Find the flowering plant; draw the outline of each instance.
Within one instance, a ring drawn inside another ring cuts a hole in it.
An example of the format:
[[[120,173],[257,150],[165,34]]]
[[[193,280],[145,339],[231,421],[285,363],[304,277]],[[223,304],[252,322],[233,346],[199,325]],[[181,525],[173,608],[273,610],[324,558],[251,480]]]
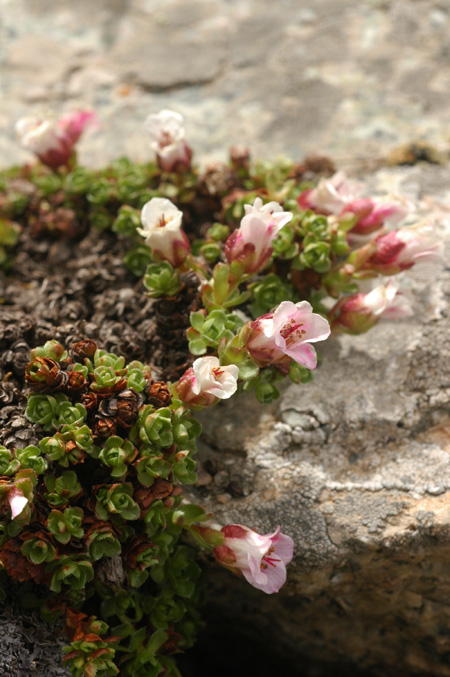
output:
[[[74,675],[178,675],[173,654],[192,645],[197,619],[199,569],[188,541],[200,543],[215,561],[267,594],[277,593],[286,581],[286,568],[293,556],[293,540],[279,529],[262,535],[242,524],[219,525],[202,507],[183,498],[183,486],[197,483],[195,454],[200,425],[192,414],[243,391],[253,391],[260,402],[270,402],[280,394],[275,384],[287,375],[295,383],[308,383],[318,362],[315,346],[335,332],[362,334],[383,319],[400,319],[414,312],[396,281],[376,282],[372,290],[360,287],[360,281],[394,275],[440,255],[440,247],[431,224],[391,228],[404,217],[412,219],[410,205],[362,196],[361,187],[341,173],[321,175],[292,163],[250,165],[248,153],[234,149],[229,163],[200,171],[193,166],[181,115],[166,110],[147,119],[146,126],[157,161],[138,166],[122,158],[103,170],[91,171],[76,165],[75,144],[93,116],[89,113],[21,120],[17,128],[24,146],[35,153],[42,164],[6,172],[0,179],[4,195],[0,204],[0,266],[33,287],[13,253],[29,237],[41,258],[48,244],[75,241],[85,255],[103,237],[116,257],[108,270],[93,273],[101,258],[92,263],[93,277],[86,303],[76,303],[84,273],[60,306],[84,323],[64,333],[67,322],[54,322],[52,339],[30,351],[17,336],[11,343],[11,369],[0,386],[0,404],[12,402],[33,433],[28,445],[9,436],[0,447],[0,561],[10,577],[46,586],[52,592],[43,612],[64,615],[70,645],[64,659]],[[96,336],[85,336],[99,314],[110,328],[109,315],[117,321],[111,334],[99,328]],[[145,316],[137,331],[123,330],[120,322],[142,312]],[[91,299],[91,292],[104,283],[110,296]],[[102,620],[83,613],[96,604]],[[46,311],[51,318],[56,301],[50,298]],[[133,281],[125,290],[119,286],[126,278]],[[112,565],[116,579],[107,578]]]

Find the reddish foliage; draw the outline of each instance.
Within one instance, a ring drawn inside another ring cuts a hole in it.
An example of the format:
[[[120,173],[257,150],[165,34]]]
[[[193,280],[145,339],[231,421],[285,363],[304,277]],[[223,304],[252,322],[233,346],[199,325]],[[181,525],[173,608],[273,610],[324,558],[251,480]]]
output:
[[[49,584],[50,580],[50,576],[45,573],[45,565],[36,565],[31,563],[20,551],[20,542],[16,539],[10,539],[0,550],[0,561],[5,568],[8,574],[14,579],[22,582],[30,580],[34,580],[37,583],[45,583]]]

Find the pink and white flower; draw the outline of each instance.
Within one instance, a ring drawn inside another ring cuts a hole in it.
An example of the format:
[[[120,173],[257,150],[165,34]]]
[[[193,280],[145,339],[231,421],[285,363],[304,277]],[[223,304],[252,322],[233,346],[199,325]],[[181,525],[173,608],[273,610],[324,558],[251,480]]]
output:
[[[95,113],[90,111],[78,111],[67,113],[58,119],[54,116],[29,116],[21,118],[16,124],[16,131],[23,147],[31,151],[45,164],[53,169],[68,164],[74,152],[74,147],[84,130],[96,121]]]
[[[433,262],[442,258],[443,250],[442,242],[438,238],[437,233],[429,221],[419,223],[413,226],[401,228],[381,235],[362,249],[359,258],[366,257],[363,264],[360,268],[387,275],[392,275],[408,269],[417,263],[426,262]]]
[[[327,320],[320,315],[312,312],[312,307],[306,300],[295,304],[290,301],[283,301],[274,312],[262,316],[251,323],[246,339],[246,346],[250,354],[257,364],[261,366],[268,364],[275,364],[284,369],[288,369],[291,359],[309,369],[314,369],[317,364],[317,355],[312,343],[326,339],[330,333],[330,327]]]
[[[398,285],[391,280],[385,285],[379,285],[367,294],[361,292],[339,300],[330,312],[331,326],[333,330],[337,330],[352,334],[358,334],[365,333],[382,319],[388,319],[392,320],[401,319],[412,315],[412,310],[408,300],[398,289]]]
[[[355,222],[349,232],[352,235],[368,235],[383,227],[388,222],[392,224],[396,224],[403,220],[409,211],[411,211],[411,206],[405,203],[396,203],[377,201],[367,198],[362,198],[351,201],[344,206],[339,216],[341,218],[351,216],[355,217]]]
[[[24,495],[22,491],[18,487],[13,487],[8,493],[7,497],[10,505],[11,513],[11,518],[13,519],[22,513],[28,503],[28,499]]]
[[[169,261],[175,267],[180,266],[190,251],[190,246],[188,238],[181,228],[182,213],[169,199],[155,197],[145,204],[141,213],[141,222],[144,228],[138,228],[137,232],[143,237],[156,259]]]
[[[275,223],[279,231],[285,225],[291,221],[293,216],[293,212],[285,212],[280,204],[274,201],[264,204],[262,199],[260,197],[256,197],[254,201],[253,205],[247,204],[244,205],[245,215],[249,214],[258,215],[266,224],[268,227]]]
[[[62,115],[57,124],[68,143],[74,146],[86,128],[93,127],[98,125],[98,120],[95,112],[86,110],[82,110],[78,111],[72,111]]]
[[[378,230],[388,221],[392,223],[399,223],[411,209],[412,205],[406,202],[386,202],[360,197],[363,188],[358,182],[348,179],[344,172],[339,172],[329,179],[321,179],[315,188],[304,191],[298,198],[299,206],[303,209],[311,209],[321,214],[338,216],[340,219],[353,216],[355,221],[349,232],[353,235],[366,235]]]
[[[275,202],[270,202],[264,205],[261,198],[257,197],[252,205],[245,205],[246,214],[241,221],[240,227],[231,234],[225,244],[225,255],[230,263],[235,261],[244,264],[244,273],[254,273],[263,269],[270,259],[273,252],[273,242],[282,228],[292,219],[293,213],[283,211],[281,205]]]
[[[181,115],[168,109],[164,109],[158,113],[149,115],[146,121],[146,128],[150,135],[151,139],[151,147],[156,153],[159,166],[165,171],[169,172],[189,168],[191,163],[192,151],[185,140],[184,118]]]
[[[277,593],[286,581],[286,565],[292,560],[294,545],[292,538],[280,532],[279,525],[274,533],[261,535],[245,526],[234,524],[222,527],[221,532],[224,537],[223,544],[215,546],[214,553],[217,561],[224,566],[233,570],[240,571],[251,585],[269,594]]]
[[[215,403],[220,399],[228,399],[236,392],[239,369],[236,365],[221,366],[218,358],[214,356],[205,356],[195,360],[192,367],[185,372],[178,383],[177,388],[178,395],[183,402],[197,406],[208,406]]]
[[[305,191],[299,196],[298,200],[299,206],[303,209],[311,209],[319,213],[327,215],[334,214],[338,216],[347,204],[356,199],[361,192],[362,188],[358,182],[348,179],[344,172],[338,172],[329,179],[322,178],[316,187]]]

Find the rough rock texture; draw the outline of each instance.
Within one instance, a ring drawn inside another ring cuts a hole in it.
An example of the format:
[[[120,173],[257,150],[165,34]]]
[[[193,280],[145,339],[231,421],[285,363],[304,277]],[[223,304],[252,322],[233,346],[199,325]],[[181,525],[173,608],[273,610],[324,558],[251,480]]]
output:
[[[15,119],[33,110],[70,108],[88,104],[98,111],[103,125],[97,134],[92,133],[81,143],[81,159],[98,165],[125,153],[143,161],[150,151],[142,139],[144,118],[164,107],[176,108],[187,117],[189,138],[201,159],[223,159],[231,142],[248,145],[257,157],[270,157],[283,152],[298,159],[309,151],[324,151],[352,163],[358,157],[371,161],[399,144],[419,139],[447,147],[450,106],[447,94],[450,80],[450,6],[443,0],[277,0],[96,0],[94,22],[91,0],[0,0],[0,48],[2,108],[0,115],[0,163],[4,166],[29,157],[16,146],[13,132]]]
[[[2,649],[0,653],[0,676],[5,677],[38,677],[42,676],[53,677],[66,677],[71,674],[61,664],[62,648],[67,642],[60,626],[51,625],[43,622],[38,613],[23,610],[20,606],[9,599],[0,613],[0,640]],[[17,595],[17,589],[13,591]]]
[[[264,409],[253,398],[235,399],[204,416],[206,446],[201,455],[215,499],[208,499],[204,488],[205,503],[226,522],[241,522],[268,533],[279,523],[296,541],[295,561],[290,567],[288,584],[279,596],[268,597],[245,592],[245,584],[236,590],[224,579],[216,582],[218,592],[211,613],[236,615],[236,605],[245,620],[240,627],[256,627],[279,647],[323,661],[347,663],[376,675],[450,675],[450,388],[449,317],[450,269],[442,264],[430,264],[403,275],[403,286],[409,288],[414,302],[415,316],[401,323],[380,324],[365,336],[331,339],[322,348],[323,361],[312,384],[286,387],[279,402]],[[419,201],[420,208],[438,217],[439,235],[449,242],[448,197],[450,174],[449,169],[424,167],[382,171],[370,178],[373,188],[396,183],[404,194]]]

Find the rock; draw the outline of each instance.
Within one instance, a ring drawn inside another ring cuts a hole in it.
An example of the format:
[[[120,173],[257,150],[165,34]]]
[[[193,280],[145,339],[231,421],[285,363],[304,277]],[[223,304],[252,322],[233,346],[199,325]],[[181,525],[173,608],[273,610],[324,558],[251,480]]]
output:
[[[247,478],[253,488],[248,496],[233,497],[227,504],[211,496],[202,502],[225,523],[241,522],[266,534],[278,525],[296,541],[294,562],[290,565],[287,585],[278,596],[268,597],[209,572],[216,591],[210,617],[239,615],[241,628],[257,624],[263,641],[274,643],[290,654],[293,666],[305,656],[326,665],[348,665],[375,675],[449,675],[450,638],[447,632],[450,622],[450,412],[448,407],[450,378],[449,313],[450,274],[444,264],[432,264],[401,276],[415,301],[415,316],[404,322],[379,324],[365,336],[332,338],[320,350],[323,360],[311,384],[286,386],[279,401],[264,409],[250,396],[235,399],[209,411],[202,419],[209,457],[224,455],[223,431],[227,452],[233,454],[233,471]],[[373,188],[395,183],[418,202],[420,209],[436,215],[442,237],[449,243],[449,220],[445,213],[450,173],[447,168],[429,167],[383,171],[370,178]],[[240,444],[246,456],[232,452]]]
[[[81,106],[95,107],[102,124],[98,133],[84,137],[80,144],[81,160],[97,167],[124,153],[141,162],[150,158],[142,124],[149,113],[169,106],[185,115],[189,139],[200,161],[223,160],[231,144],[248,145],[254,157],[272,158],[281,153],[300,159],[310,151],[327,152],[349,166],[372,165],[402,143],[423,142],[434,148],[431,154],[448,156],[448,81],[450,76],[448,31],[450,15],[446,7],[429,0],[413,4],[409,0],[385,1],[315,0],[313,8],[299,6],[297,0],[230,2],[226,0],[151,0],[97,0],[95,22],[90,0],[46,0],[17,0],[5,3],[0,30],[3,105],[0,120],[0,161],[3,167],[31,157],[20,150],[14,137],[14,122],[23,115],[50,107],[58,111]]]

